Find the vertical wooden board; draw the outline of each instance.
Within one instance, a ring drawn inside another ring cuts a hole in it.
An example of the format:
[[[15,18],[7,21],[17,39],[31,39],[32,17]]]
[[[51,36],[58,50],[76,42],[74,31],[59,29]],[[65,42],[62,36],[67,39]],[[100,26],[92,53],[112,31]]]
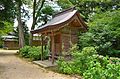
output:
[[[69,50],[70,46],[70,36],[68,35],[62,34],[62,39],[63,51],[67,52]]]
[[[55,36],[55,54],[59,55],[61,51],[61,36],[62,35],[58,34],[56,35]]]

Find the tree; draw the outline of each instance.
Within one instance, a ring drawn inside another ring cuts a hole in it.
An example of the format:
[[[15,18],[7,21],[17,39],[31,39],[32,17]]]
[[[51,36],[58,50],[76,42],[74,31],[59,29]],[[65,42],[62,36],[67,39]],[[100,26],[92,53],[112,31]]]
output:
[[[45,25],[52,17],[52,16],[55,12],[52,8],[52,7],[48,5],[44,5],[39,15],[38,20],[39,23],[43,23],[40,25]]]
[[[4,26],[1,26],[0,29],[0,36],[4,35],[12,31],[13,31],[13,24],[12,24],[9,22],[4,21]]]
[[[38,0],[33,0],[33,9],[32,7],[33,11],[33,16],[32,14],[33,19],[32,26],[31,25],[31,30],[34,30],[35,26],[36,25],[39,14],[39,13],[42,8],[44,4],[45,0],[40,0],[36,1]],[[29,39],[30,46],[32,43],[33,36],[31,32],[30,34],[30,41]]]
[[[2,36],[10,32],[11,31],[13,31],[13,27],[14,15],[15,14],[14,9],[15,4],[13,0],[0,0],[0,47],[2,47],[2,41],[1,36]]]
[[[21,11],[22,1],[20,0],[16,0],[17,6],[16,4],[17,8],[16,6],[17,14],[18,25],[19,35],[19,48],[25,47],[24,46],[24,36],[23,29],[23,25],[21,17]]]
[[[29,45],[29,34],[28,30],[29,32],[27,25],[26,26],[25,22],[23,22],[23,30],[25,41],[24,40],[25,44],[25,45]],[[19,32],[18,27],[15,27],[14,30],[15,36],[18,37],[19,37]]]
[[[44,7],[45,2],[46,3],[48,2],[44,0],[35,0],[31,1],[27,0],[17,0],[15,1],[21,2],[21,5],[20,9],[21,8],[21,10],[21,14],[24,14],[26,10],[23,8],[22,9],[21,6],[22,8],[23,7],[23,3],[24,4],[29,6],[29,9],[31,9],[31,4],[32,6],[32,11],[33,9],[32,15],[33,21],[31,26],[31,30],[34,30],[35,26],[40,22],[44,23],[42,24],[48,23],[46,22],[50,19],[49,18],[51,14],[52,16],[53,10],[50,6],[45,5]],[[20,39],[24,41],[24,39],[21,39],[24,37],[22,32],[21,31],[23,30],[19,31],[20,33],[19,37],[20,35]],[[30,44],[31,46],[32,39],[32,35],[30,32],[30,42],[29,40]],[[20,12],[17,8],[17,12],[18,10],[19,12],[18,11],[19,15],[18,17],[21,17],[19,16],[24,17],[24,16],[25,15],[20,15],[19,11]],[[22,26],[21,26],[22,20],[20,23],[20,19],[18,22],[19,26],[24,27]],[[23,44],[22,47],[24,46],[24,43],[20,43]],[[30,18],[30,15],[27,16]],[[27,10],[26,14],[28,12]]]
[[[27,14],[28,11],[25,10],[24,5],[32,4],[31,3],[31,1],[29,0],[15,0],[16,2],[16,13],[17,13],[16,17],[18,21],[18,25],[19,39],[19,46],[20,48],[24,47],[25,43],[25,42],[24,38],[25,40],[24,35],[24,28],[25,24],[24,21],[25,23],[24,19],[21,18],[28,16],[28,12]]]
[[[12,0],[6,1],[8,0],[2,0],[4,1],[0,1],[0,12],[1,10],[0,15],[0,26],[3,27],[4,25],[4,21],[10,22],[13,23],[15,18],[17,18],[18,22],[19,36],[19,46],[20,48],[24,46],[24,39],[23,26],[24,28],[23,19],[22,21],[23,17],[25,17],[27,13],[27,12],[24,7],[25,4],[29,4],[32,2],[28,0]]]
[[[13,23],[14,19],[14,13],[15,15],[14,8],[15,4],[13,0],[7,0],[9,1],[5,0],[1,0],[0,3],[0,27],[3,26],[4,26],[4,21],[8,22]]]
[[[59,6],[61,6],[62,9],[66,9],[72,6],[75,6],[68,0],[58,0],[57,2]]]
[[[63,9],[66,8],[73,6],[77,6],[76,7],[83,16],[86,21],[90,18],[92,18],[90,17],[96,13],[100,13],[103,12],[116,10],[120,8],[120,4],[119,6],[120,2],[120,0],[58,0],[58,5],[62,6]]]
[[[33,6],[32,10],[33,8],[33,13],[32,18],[33,16],[33,22],[31,28],[31,30],[34,30],[36,25],[38,24],[36,23],[42,22],[43,24],[42,25],[46,24],[47,22],[50,18],[50,17],[54,12],[55,11],[51,8],[52,7],[46,4],[47,2],[47,0],[34,0],[33,2]],[[32,36],[33,36],[30,32],[30,46],[33,38]]]
[[[14,4],[13,0],[5,1],[7,0],[4,0],[0,1],[0,36],[9,32],[13,30],[12,26],[13,26],[14,17],[15,11],[14,13],[14,8],[15,4]]]
[[[93,18],[89,19],[92,21],[88,23],[89,28],[88,32],[81,34],[80,37],[79,43],[80,49],[81,49],[88,46],[92,46],[96,47],[97,50],[99,54],[112,56],[116,56],[120,57],[120,39],[119,41],[120,37],[120,10],[116,10],[118,11],[114,11],[110,12],[110,11],[100,14],[96,14]]]

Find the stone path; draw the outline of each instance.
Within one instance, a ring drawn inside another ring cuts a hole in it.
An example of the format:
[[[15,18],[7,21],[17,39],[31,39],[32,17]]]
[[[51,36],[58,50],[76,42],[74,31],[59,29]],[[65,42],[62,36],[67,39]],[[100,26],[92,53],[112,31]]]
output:
[[[46,69],[40,67],[29,62],[27,62],[23,60],[18,57],[17,58],[14,54],[16,53],[16,51],[10,50],[0,50],[0,79],[75,79],[77,78],[72,78],[72,77],[56,73],[51,71],[47,71]]]

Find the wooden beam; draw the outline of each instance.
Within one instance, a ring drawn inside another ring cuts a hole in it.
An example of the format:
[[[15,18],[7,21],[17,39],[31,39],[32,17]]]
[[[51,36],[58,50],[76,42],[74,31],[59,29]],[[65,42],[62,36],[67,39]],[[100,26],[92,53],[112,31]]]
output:
[[[54,36],[60,34],[62,32],[54,32]],[[49,36],[53,36],[52,32],[50,35],[49,33]]]
[[[51,35],[52,39],[52,64],[54,64],[54,60],[55,50],[54,52],[55,48],[55,44],[54,37],[54,33],[52,31],[52,37]]]

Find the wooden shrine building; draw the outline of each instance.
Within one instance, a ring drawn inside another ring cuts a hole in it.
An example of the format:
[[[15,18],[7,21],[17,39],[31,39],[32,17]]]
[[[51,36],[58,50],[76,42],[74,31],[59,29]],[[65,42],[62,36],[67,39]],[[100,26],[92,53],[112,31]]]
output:
[[[6,36],[2,36],[3,44],[3,48],[6,49],[13,49],[11,50],[15,49],[19,49],[18,38],[16,36],[8,35]]]
[[[52,55],[52,62],[54,62],[55,55],[62,54],[63,52],[67,52],[70,49],[71,45],[76,44],[78,40],[78,32],[82,31],[86,31],[87,30],[87,26],[86,25],[82,19],[79,12],[73,8],[69,8],[69,9],[63,11],[58,13],[59,14],[54,15],[53,19],[46,24],[39,28],[35,30],[32,30],[31,33],[34,34],[38,34],[42,37],[41,41],[42,39],[42,49],[43,47],[43,41],[44,41],[43,37],[48,36],[50,39],[50,51]],[[43,52],[43,49],[42,50]]]

